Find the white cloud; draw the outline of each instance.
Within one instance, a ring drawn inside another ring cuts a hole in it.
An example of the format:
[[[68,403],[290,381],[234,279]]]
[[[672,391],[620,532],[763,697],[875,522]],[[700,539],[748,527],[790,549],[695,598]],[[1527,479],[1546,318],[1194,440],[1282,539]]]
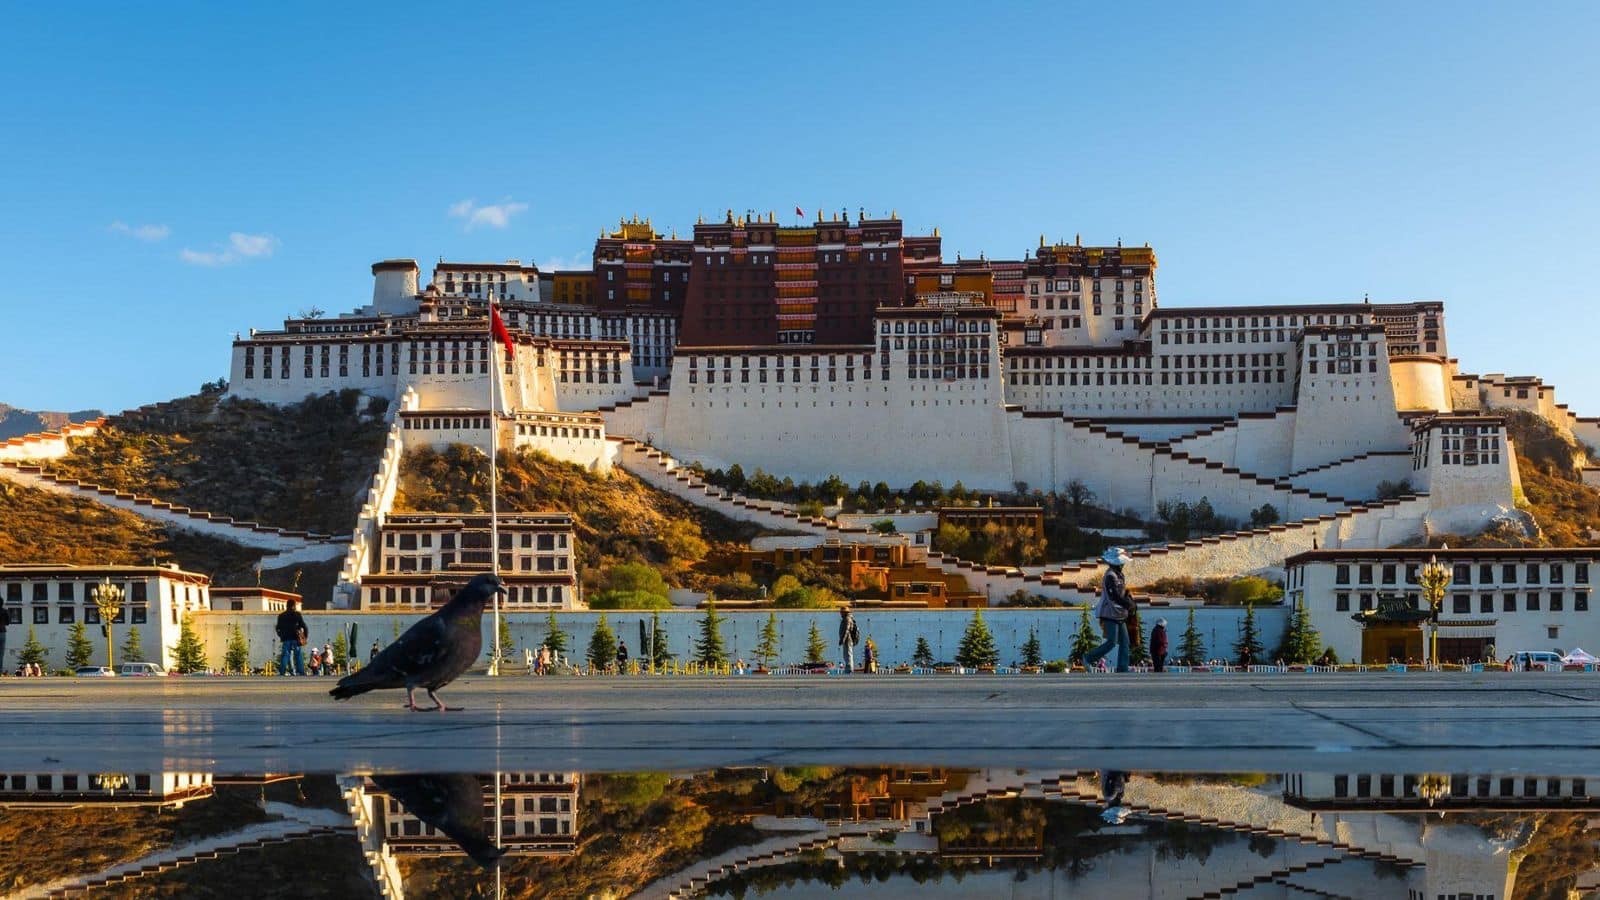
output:
[[[112,223],[109,227],[114,232],[127,235],[142,241],[155,242],[163,240],[169,236],[171,232],[170,228],[163,224],[146,224],[131,226],[119,220]]]
[[[512,217],[527,210],[528,204],[509,200],[496,204],[478,205],[474,199],[467,199],[451,205],[448,210],[449,217],[466,219],[466,229],[470,230],[481,225],[501,229],[506,228],[510,223]]]
[[[238,232],[231,232],[227,245],[215,250],[198,251],[186,247],[181,250],[179,256],[182,261],[192,265],[213,267],[234,264],[244,259],[271,256],[281,243],[277,238],[269,234],[252,235]]]
[[[243,257],[271,256],[279,244],[278,238],[268,234],[252,235],[235,232],[230,234],[230,244],[234,252]]]

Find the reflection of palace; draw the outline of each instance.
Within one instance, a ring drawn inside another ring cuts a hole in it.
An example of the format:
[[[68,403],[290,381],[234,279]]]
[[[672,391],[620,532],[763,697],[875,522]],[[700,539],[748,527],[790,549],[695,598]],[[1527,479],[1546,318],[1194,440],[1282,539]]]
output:
[[[928,801],[962,787],[966,782],[968,770],[935,768],[886,768],[878,771],[865,771],[851,774],[846,785],[816,796],[783,794],[774,802],[772,812],[781,817],[804,816],[826,821],[854,822],[892,820],[911,821],[927,816]]]
[[[17,808],[51,808],[148,806],[179,808],[189,801],[211,796],[213,792],[212,775],[204,773],[182,772],[160,772],[126,773],[103,772],[99,773],[0,773],[0,807]]]
[[[566,855],[574,852],[578,827],[579,774],[542,772],[512,773],[500,773],[500,843],[509,855]],[[456,842],[408,811],[404,805],[368,780],[363,778],[365,793],[373,821],[389,851],[396,855],[453,855],[462,852]],[[478,776],[484,787],[484,831],[491,840],[495,837],[494,774]]]
[[[1120,825],[1085,824],[1095,817],[1061,816],[1060,803],[1099,809],[1104,805],[1098,773],[922,769],[858,769],[822,781],[802,782],[769,805],[778,815],[757,815],[751,822],[767,839],[694,864],[647,887],[639,897],[691,897],[732,876],[751,879],[738,885],[759,890],[769,884],[826,882],[835,868],[925,881],[948,866],[962,866],[962,889],[977,895],[1011,893],[1014,875],[1003,859],[1043,859],[1044,869],[1029,869],[1029,895],[1172,900],[1202,896],[1461,897],[1509,900],[1517,883],[1519,860],[1531,853],[1558,852],[1570,823],[1598,806],[1585,779],[1488,773],[1314,773],[1271,776],[1130,776],[1122,800],[1133,814]],[[1504,816],[1506,812],[1552,811],[1552,816]],[[765,875],[763,870],[786,865],[800,867]],[[1599,872],[1581,876],[1600,885]]]

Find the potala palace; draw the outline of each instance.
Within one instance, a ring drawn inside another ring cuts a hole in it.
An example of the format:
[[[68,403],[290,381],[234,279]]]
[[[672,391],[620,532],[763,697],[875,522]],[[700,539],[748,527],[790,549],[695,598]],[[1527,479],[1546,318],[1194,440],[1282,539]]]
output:
[[[1249,530],[1134,548],[1128,579],[1135,587],[1168,578],[1268,577],[1310,608],[1323,637],[1346,658],[1363,656],[1362,632],[1350,612],[1376,610],[1384,592],[1416,598],[1414,549],[1442,536],[1471,536],[1491,527],[1532,534],[1537,525],[1518,507],[1519,473],[1502,412],[1529,410],[1590,448],[1600,446],[1600,420],[1574,416],[1538,378],[1467,374],[1449,354],[1443,302],[1190,307],[1159,305],[1153,249],[1041,240],[1024,259],[943,259],[939,234],[907,235],[899,218],[827,213],[800,227],[731,212],[679,239],[636,217],[600,234],[588,271],[546,271],[525,263],[438,262],[427,281],[413,259],[377,261],[370,302],[341,315],[288,318],[278,330],[251,329],[233,342],[227,394],[278,405],[345,388],[388,400],[388,438],[349,545],[331,608],[356,611],[429,609],[428,564],[395,562],[394,535],[458,526],[390,515],[405,451],[461,443],[535,449],[601,473],[619,465],[650,485],[731,517],[795,535],[784,545],[907,542],[918,564],[963,580],[980,605],[1019,591],[1076,604],[1094,596],[1098,562],[1061,560],[1029,567],[984,566],[927,549],[933,516],[895,513],[899,535],[872,534],[863,521],[804,517],[783,503],[738,497],[706,484],[686,467],[741,468],[805,481],[961,483],[974,492],[1092,491],[1098,505],[1150,521],[1163,503],[1207,501],[1220,516],[1242,521],[1269,505],[1278,521]],[[1469,579],[1451,588],[1457,638],[1480,642],[1461,651],[1598,642],[1588,621],[1588,550],[1457,551]],[[550,554],[512,595],[512,610],[583,609],[568,556],[568,524],[525,523]],[[497,303],[517,350],[497,368],[487,315]],[[438,569],[453,560],[413,539]],[[1353,558],[1367,580],[1348,581]]]

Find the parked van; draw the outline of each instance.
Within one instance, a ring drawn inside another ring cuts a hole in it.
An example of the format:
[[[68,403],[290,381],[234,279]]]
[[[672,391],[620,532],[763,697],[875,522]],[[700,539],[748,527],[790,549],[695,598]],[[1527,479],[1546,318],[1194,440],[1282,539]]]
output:
[[[1557,669],[1561,667],[1562,654],[1557,651],[1515,651],[1509,657],[1514,671],[1542,670],[1547,663]]]
[[[169,673],[159,664],[151,662],[122,663],[118,670],[118,675],[139,677],[152,676],[164,676]]]

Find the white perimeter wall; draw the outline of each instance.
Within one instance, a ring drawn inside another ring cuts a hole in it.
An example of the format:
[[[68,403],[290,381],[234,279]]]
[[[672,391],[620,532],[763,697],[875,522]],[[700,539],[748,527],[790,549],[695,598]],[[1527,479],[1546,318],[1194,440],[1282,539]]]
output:
[[[939,661],[952,661],[972,614],[968,610],[856,611],[859,633],[876,641],[886,666],[909,662],[918,637],[925,637]],[[1036,628],[1046,659],[1066,659],[1082,613],[1076,608],[1058,609],[990,609],[983,612],[1005,665],[1017,661],[1030,627]],[[276,658],[275,613],[208,611],[192,615],[213,666],[220,668],[231,624],[241,625],[250,646],[253,666]],[[374,637],[386,644],[393,640],[396,623],[402,630],[421,617],[415,614],[306,611],[311,640],[319,646],[355,622],[359,655],[365,660]],[[799,663],[805,659],[810,623],[815,622],[836,657],[838,614],[832,611],[779,611],[778,615],[782,663]],[[754,663],[753,651],[768,616],[767,611],[720,612],[722,638],[732,658]],[[1196,621],[1211,655],[1228,655],[1244,610],[1203,606],[1196,609]],[[661,611],[660,616],[670,649],[682,659],[691,656],[704,611]],[[520,613],[507,615],[517,654],[525,647],[537,647],[547,633],[544,613]],[[575,656],[582,656],[601,612],[573,612],[556,614]],[[631,656],[639,657],[638,622],[651,623],[651,612],[607,612],[608,625],[627,645]],[[1280,642],[1288,620],[1283,607],[1256,609],[1258,627],[1269,652]],[[1186,611],[1144,613],[1146,631],[1160,618],[1167,618],[1171,647],[1175,650],[1186,623]],[[490,616],[484,618],[485,654],[490,642]]]

